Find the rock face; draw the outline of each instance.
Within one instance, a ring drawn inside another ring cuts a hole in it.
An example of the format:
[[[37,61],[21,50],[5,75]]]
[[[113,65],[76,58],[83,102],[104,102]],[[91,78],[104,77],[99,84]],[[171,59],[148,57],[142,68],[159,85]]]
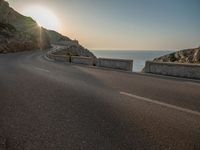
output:
[[[168,55],[163,56],[159,58],[155,58],[154,61],[157,62],[169,62],[184,63],[200,63],[200,47],[197,48],[189,49],[188,49],[177,51],[179,52],[172,53]]]
[[[56,52],[53,54],[64,55],[78,56],[91,57],[95,57],[93,53],[92,53],[87,49],[80,45],[78,41],[76,40],[71,40],[71,39],[56,32],[51,30],[50,29],[47,33],[50,39],[50,42],[53,44],[57,45],[61,45],[63,47],[61,48]]]
[[[86,56],[91,57],[89,56],[94,56],[93,54],[83,47],[69,38],[58,33],[54,31],[45,29],[46,28],[39,27],[36,21],[29,17],[24,16],[20,14],[10,7],[9,8],[9,3],[4,0],[0,0],[0,53],[16,52],[23,51],[38,49],[42,48],[45,49],[51,47],[51,44],[64,45],[66,50],[67,49],[71,48],[70,50],[73,55]]]
[[[55,52],[53,53],[56,55],[61,55],[76,56],[91,57],[97,58],[95,56],[95,55],[88,50],[81,46],[78,42],[79,41],[73,40],[75,41],[70,41],[60,44],[63,46],[61,47]]]
[[[56,32],[52,30],[48,30],[47,33],[50,39],[50,42],[54,44],[60,45],[64,45],[67,43],[65,42],[70,42],[71,40],[71,39]]]
[[[5,0],[0,0],[0,53],[15,52],[30,50],[41,48],[49,48],[50,46],[50,42],[47,34],[45,29],[44,28],[40,28],[37,24],[32,18],[23,16],[11,8],[9,6],[8,2],[4,1]]]
[[[46,35],[45,30],[41,29],[41,39],[40,39],[36,32],[35,35],[31,35],[27,33],[23,33],[19,31],[13,26],[9,24],[4,24],[0,23],[0,53],[17,52],[21,51],[30,50],[41,48],[46,48],[50,47],[50,44]],[[41,40],[41,42],[39,41]]]

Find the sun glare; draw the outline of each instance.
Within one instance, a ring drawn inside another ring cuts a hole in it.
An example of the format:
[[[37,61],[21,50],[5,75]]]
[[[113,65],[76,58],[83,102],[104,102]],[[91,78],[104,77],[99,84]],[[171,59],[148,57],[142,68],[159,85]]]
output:
[[[37,6],[31,6],[33,7],[29,7],[25,9],[24,9],[22,13],[26,16],[30,16],[31,17],[35,20],[37,21],[38,25],[51,30],[55,30],[58,31],[59,29],[59,21],[55,14],[46,8],[45,7]]]

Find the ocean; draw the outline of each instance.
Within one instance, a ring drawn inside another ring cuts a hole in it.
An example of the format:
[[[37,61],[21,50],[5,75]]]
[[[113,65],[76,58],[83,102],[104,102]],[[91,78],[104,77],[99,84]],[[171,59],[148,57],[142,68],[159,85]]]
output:
[[[92,50],[95,56],[103,58],[112,58],[129,59],[133,59],[133,72],[140,72],[144,68],[146,60],[153,60],[153,59],[173,52],[176,52],[171,50],[165,51],[167,50],[153,51],[148,51],[130,50],[131,51],[123,50]]]

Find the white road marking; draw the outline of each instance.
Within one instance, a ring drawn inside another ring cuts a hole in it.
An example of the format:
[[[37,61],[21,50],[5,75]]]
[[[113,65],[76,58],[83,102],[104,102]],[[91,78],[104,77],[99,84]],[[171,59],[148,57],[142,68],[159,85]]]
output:
[[[48,70],[36,67],[34,67],[35,69],[41,71],[50,73],[49,72],[51,71]]]
[[[188,113],[195,115],[196,115],[200,116],[200,112],[195,111],[188,109],[173,105],[162,102],[148,98],[143,97],[139,96],[124,92],[120,92],[121,95],[125,95],[130,97],[135,98],[139,100],[140,100],[151,103],[166,107],[177,110]]]

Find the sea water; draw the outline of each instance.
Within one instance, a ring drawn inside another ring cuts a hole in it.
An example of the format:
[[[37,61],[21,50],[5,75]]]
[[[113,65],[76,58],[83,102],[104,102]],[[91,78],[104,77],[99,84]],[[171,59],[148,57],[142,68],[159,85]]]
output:
[[[113,58],[128,59],[132,59],[133,61],[133,72],[140,72],[144,68],[146,60],[153,60],[153,59],[173,52],[175,51],[169,50],[165,51],[167,50],[154,51],[150,50],[146,51],[132,50],[129,51],[125,50],[92,50],[95,56],[103,58]]]

